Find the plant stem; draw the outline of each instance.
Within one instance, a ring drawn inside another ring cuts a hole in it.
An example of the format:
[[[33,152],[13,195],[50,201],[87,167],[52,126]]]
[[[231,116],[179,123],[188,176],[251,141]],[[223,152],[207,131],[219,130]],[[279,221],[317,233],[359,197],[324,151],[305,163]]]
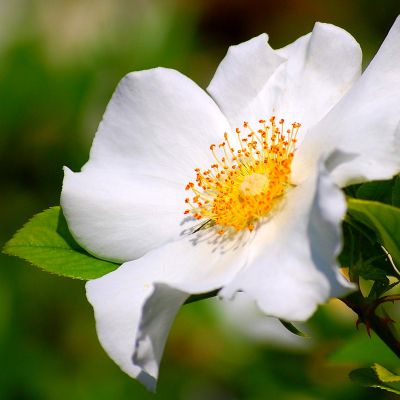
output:
[[[381,317],[375,314],[376,304],[365,298],[363,296],[359,290],[358,292],[353,293],[346,297],[339,299],[344,303],[358,315],[360,321],[366,325],[367,331],[371,328],[384,343],[400,358],[400,342],[396,337],[394,333],[390,328],[390,323],[394,322]]]

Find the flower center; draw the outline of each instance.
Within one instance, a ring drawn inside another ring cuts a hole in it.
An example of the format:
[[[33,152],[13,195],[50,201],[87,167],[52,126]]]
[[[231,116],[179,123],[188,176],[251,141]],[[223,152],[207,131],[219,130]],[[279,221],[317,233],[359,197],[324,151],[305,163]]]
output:
[[[260,128],[255,132],[246,121],[243,126],[248,132],[244,136],[240,129],[236,129],[238,148],[232,146],[227,133],[224,134],[225,141],[217,146],[213,143],[210,147],[215,162],[209,169],[202,171],[196,167],[196,183],[190,182],[186,185],[186,190],[191,190],[193,194],[192,198],[186,198],[185,202],[191,208],[185,209],[185,214],[192,214],[196,219],[209,221],[218,226],[218,232],[221,234],[227,231],[239,231],[246,228],[251,231],[258,220],[267,215],[281,198],[290,185],[291,164],[294,156],[297,134],[301,124],[292,122],[289,129],[285,129],[283,118],[276,124],[275,117],[271,117],[268,124],[265,120],[259,120]]]
[[[253,196],[261,194],[269,182],[269,176],[258,173],[254,173],[245,177],[239,188],[242,196]]]

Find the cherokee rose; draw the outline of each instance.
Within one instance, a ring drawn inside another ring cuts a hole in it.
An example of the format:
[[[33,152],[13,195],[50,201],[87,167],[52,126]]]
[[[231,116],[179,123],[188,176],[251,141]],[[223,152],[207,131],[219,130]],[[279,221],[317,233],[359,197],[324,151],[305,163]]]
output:
[[[265,33],[228,50],[206,92],[177,71],[160,68],[128,74],[120,83],[108,106],[93,143],[89,160],[78,174],[65,169],[61,203],[72,234],[83,247],[98,257],[123,263],[116,271],[87,283],[87,297],[94,308],[100,342],[110,356],[127,374],[138,379],[150,389],[155,389],[159,363],[170,326],[179,308],[190,295],[220,289],[219,296],[229,299],[238,291],[246,291],[266,314],[288,320],[304,320],[311,316],[318,305],[332,296],[342,296],[350,287],[339,273],[336,258],[341,246],[340,224],[345,212],[345,199],[339,187],[363,181],[389,178],[399,171],[400,63],[400,22],[398,18],[380,50],[361,77],[361,51],[356,41],[345,31],[332,25],[317,23],[311,33],[278,50],[271,49]]]

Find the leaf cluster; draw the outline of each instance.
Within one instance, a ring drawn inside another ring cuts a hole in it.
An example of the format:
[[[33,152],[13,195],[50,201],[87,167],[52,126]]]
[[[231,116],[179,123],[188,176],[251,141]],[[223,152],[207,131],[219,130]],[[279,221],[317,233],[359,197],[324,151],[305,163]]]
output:
[[[341,265],[348,268],[350,281],[359,284],[361,279],[373,282],[368,297],[376,299],[399,283],[400,275],[399,268],[400,262],[400,178],[397,176],[391,180],[370,182],[346,188],[348,211],[343,226],[343,248],[339,258]]]
[[[372,329],[396,355],[400,356],[400,342],[394,326],[394,321],[382,306],[378,312],[378,307],[387,302],[394,302],[400,300],[400,295],[387,293],[398,285],[400,280],[400,177],[396,176],[392,180],[371,182],[346,188],[348,211],[343,226],[343,248],[339,258],[341,265],[347,267],[350,280],[360,286],[366,282],[370,283],[368,291],[364,295],[360,290],[341,300],[358,314],[357,326],[360,322],[365,324],[369,335]],[[376,388],[400,394],[400,377],[376,363],[372,367],[356,369],[350,373],[350,379],[355,382],[364,386]]]
[[[371,367],[367,368],[363,368],[357,369],[352,371],[349,376],[351,380],[363,386],[377,388],[400,395],[400,375],[394,373],[385,368],[379,364],[375,363]]]

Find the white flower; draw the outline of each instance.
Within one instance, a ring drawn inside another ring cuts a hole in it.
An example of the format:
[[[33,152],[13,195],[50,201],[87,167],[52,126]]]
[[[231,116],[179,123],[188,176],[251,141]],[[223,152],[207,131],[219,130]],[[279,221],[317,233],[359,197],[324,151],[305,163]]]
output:
[[[128,74],[120,83],[109,104],[94,140],[89,160],[78,174],[66,168],[61,201],[70,229],[78,242],[96,256],[124,263],[118,270],[87,284],[87,296],[95,311],[98,336],[107,353],[127,373],[154,390],[160,359],[169,329],[177,311],[190,295],[222,288],[218,295],[229,299],[238,291],[246,291],[266,314],[289,320],[305,320],[329,297],[343,295],[350,287],[338,272],[336,258],[341,246],[340,224],[345,212],[345,199],[338,186],[369,180],[389,178],[399,171],[400,65],[400,19],[397,19],[379,52],[360,78],[361,52],[356,41],[343,30],[331,25],[316,23],[313,32],[278,50],[270,48],[265,34],[229,49],[206,92],[177,71],[160,68]],[[239,136],[234,132],[237,126],[243,131]]]

